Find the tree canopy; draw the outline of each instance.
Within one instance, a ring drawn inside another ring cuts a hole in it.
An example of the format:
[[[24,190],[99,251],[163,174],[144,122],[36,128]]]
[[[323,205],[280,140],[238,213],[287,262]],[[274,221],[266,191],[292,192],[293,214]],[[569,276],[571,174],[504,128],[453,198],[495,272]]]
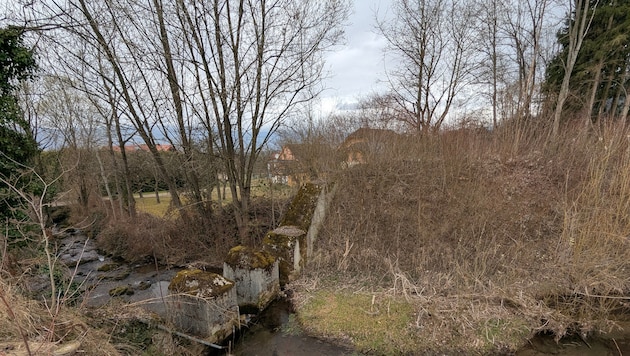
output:
[[[590,1],[590,12],[588,16],[592,18],[574,67],[569,87],[570,93],[565,106],[566,117],[580,115],[595,120],[604,116],[615,118],[627,118],[627,106],[626,93],[629,87],[630,49],[628,42],[630,34],[630,0],[615,0],[604,2]],[[569,27],[577,21],[573,12],[562,28],[557,34],[557,40],[561,49],[547,68],[546,79],[544,90],[549,95],[557,93],[564,74],[569,41]]]
[[[23,31],[15,27],[8,27],[0,30],[0,175],[8,180],[12,180],[18,169],[18,164],[26,164],[37,154],[37,144],[31,132],[29,124],[25,119],[22,111],[19,106],[16,91],[19,82],[30,78],[36,69],[36,65],[34,51],[25,46],[22,39]],[[0,185],[0,217],[4,220],[10,216],[14,198],[9,192],[7,187]]]

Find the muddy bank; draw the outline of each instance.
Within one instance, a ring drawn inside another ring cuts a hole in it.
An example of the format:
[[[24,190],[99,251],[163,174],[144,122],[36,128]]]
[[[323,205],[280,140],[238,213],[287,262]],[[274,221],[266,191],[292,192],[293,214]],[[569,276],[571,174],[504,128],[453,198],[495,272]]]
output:
[[[538,335],[528,342],[528,344],[515,353],[516,356],[542,356],[547,355],[570,356],[609,356],[630,355],[630,335],[619,335],[623,339],[596,337],[585,339],[576,336],[566,337],[557,342],[554,339],[553,335],[545,334]]]
[[[100,254],[92,240],[80,234],[73,234],[58,240],[58,254],[61,260],[75,274],[74,281],[83,293],[82,305],[91,308],[96,308],[115,300],[128,305],[134,303],[159,315],[165,315],[163,298],[167,293],[167,285],[180,268],[167,268],[150,264],[130,265],[113,258]],[[357,355],[361,349],[370,355],[370,351],[354,345],[355,350],[337,345],[319,338],[309,336],[302,328],[310,329],[309,319],[301,319],[299,315],[293,313],[293,309],[287,301],[280,300],[275,302],[265,311],[252,319],[250,324],[241,331],[223,342],[224,350],[205,348],[204,354],[219,355],[289,355],[293,354],[308,355]],[[551,335],[539,335],[528,341],[522,340],[523,345],[515,354],[522,356],[562,355],[630,355],[630,322],[617,334],[583,340],[578,337],[566,338],[556,343]],[[376,311],[394,310],[392,303],[368,298],[364,301],[358,299],[362,317],[373,321],[375,326],[378,322]],[[331,333],[325,336],[335,339],[347,339],[347,335]],[[335,305],[328,299],[328,303],[321,304],[320,308],[330,308]],[[426,354],[426,350],[420,348],[413,351],[418,354]],[[443,335],[446,342],[457,335]],[[345,311],[331,309],[330,312],[342,313]],[[418,322],[419,315],[415,315],[414,321]],[[428,314],[419,316],[429,318]],[[353,332],[349,329],[344,332]]]

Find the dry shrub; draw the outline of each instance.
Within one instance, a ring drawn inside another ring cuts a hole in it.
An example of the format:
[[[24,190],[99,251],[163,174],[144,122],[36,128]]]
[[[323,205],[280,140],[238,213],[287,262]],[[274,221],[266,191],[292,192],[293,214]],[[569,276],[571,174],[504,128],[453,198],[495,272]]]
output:
[[[272,224],[273,220],[271,202],[264,198],[255,198],[250,207],[250,227],[252,237],[251,241],[240,241],[233,212],[231,206],[226,206],[213,212],[211,216],[201,216],[197,210],[190,208],[183,208],[178,214],[174,214],[169,218],[159,218],[149,214],[139,214],[133,219],[122,219],[111,221],[108,225],[97,237],[98,246],[107,253],[124,259],[130,262],[136,262],[155,259],[159,263],[167,265],[185,265],[192,262],[201,262],[211,265],[221,266],[230,248],[240,244],[251,244],[255,245],[261,241],[267,231],[273,228]],[[277,216],[282,212],[274,212]]]
[[[392,144],[397,148],[367,164],[353,167],[339,176],[339,190],[328,222],[326,235],[331,254],[345,259],[344,265],[356,271],[373,271],[378,279],[390,273],[385,259],[393,260],[416,281],[423,281],[430,275],[453,274],[455,283],[449,287],[481,288],[489,279],[501,278],[511,272],[515,260],[528,261],[516,250],[537,243],[555,227],[553,195],[559,189],[553,185],[556,180],[548,176],[545,162],[538,154],[505,160],[490,153],[493,144],[487,133],[465,132],[448,133],[438,137],[411,137]],[[541,256],[527,264],[530,269],[538,267]],[[347,244],[352,245],[352,251],[343,257]]]
[[[590,319],[612,312],[628,311],[627,301],[630,290],[630,240],[630,219],[628,215],[630,207],[630,132],[624,123],[614,123],[599,128],[595,135],[583,139],[575,145],[590,147],[587,156],[588,161],[584,170],[585,176],[572,196],[567,197],[562,234],[558,237],[557,252],[561,270],[567,281],[567,295],[561,297],[563,305],[579,318]]]
[[[100,249],[112,255],[120,257],[130,262],[136,262],[153,256],[159,248],[160,242],[164,241],[165,236],[164,231],[164,224],[167,222],[147,214],[139,214],[134,220],[130,219],[111,221],[97,237],[97,242]]]
[[[0,338],[8,347],[25,350],[24,345],[24,339],[28,340],[30,350],[33,355],[46,354],[53,354],[49,350],[55,345],[61,345],[76,342],[80,343],[79,352],[95,355],[119,355],[115,347],[107,342],[108,338],[102,332],[88,326],[85,322],[86,318],[79,314],[77,310],[61,306],[60,310],[50,310],[41,302],[27,299],[8,283],[0,278],[0,329]]]
[[[608,320],[628,309],[630,248],[630,220],[627,216],[630,206],[630,134],[626,128],[613,125],[589,132],[580,127],[567,127],[565,134],[551,142],[546,131],[520,123],[516,128],[502,128],[493,133],[476,130],[457,130],[434,136],[402,137],[365,164],[354,166],[340,173],[337,179],[338,189],[317,246],[319,250],[313,264],[318,274],[341,274],[354,283],[369,283],[372,288],[386,288],[404,283],[413,286],[402,288],[433,297],[483,295],[502,300],[507,297],[520,300],[517,314],[526,319],[530,330],[554,332],[558,337],[573,331],[587,332],[609,326]],[[365,282],[357,282],[358,275]]]

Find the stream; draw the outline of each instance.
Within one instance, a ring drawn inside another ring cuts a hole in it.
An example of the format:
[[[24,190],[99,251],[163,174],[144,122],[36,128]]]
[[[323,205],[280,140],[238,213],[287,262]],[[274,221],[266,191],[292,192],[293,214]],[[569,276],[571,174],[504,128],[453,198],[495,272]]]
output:
[[[165,318],[166,312],[162,297],[167,295],[169,282],[182,268],[165,268],[151,264],[130,265],[100,254],[94,242],[78,232],[58,240],[57,247],[59,260],[72,270],[76,269],[74,282],[79,283],[84,294],[83,305],[92,308],[103,306],[114,298],[129,303],[136,303],[144,308]],[[303,355],[307,356],[326,355],[336,356],[353,355],[352,351],[320,340],[300,334],[299,330],[290,328],[290,304],[283,300],[277,300],[252,320],[250,324],[234,336],[232,340],[225,340],[229,347],[225,350],[208,349],[208,355],[245,355],[250,356]],[[112,297],[111,292],[115,290],[117,296]]]
[[[74,232],[56,241],[59,259],[75,274],[74,282],[81,284],[79,290],[84,291],[83,305],[89,307],[100,307],[115,297],[127,303],[137,303],[146,309],[163,317],[167,313],[161,298],[169,293],[167,288],[171,280],[181,268],[172,268],[168,269],[151,264],[130,265],[100,254],[94,241],[89,239],[79,232]],[[295,355],[313,356],[320,355],[357,355],[356,351],[331,344],[315,338],[303,335],[293,320],[290,303],[283,300],[277,300],[261,313],[246,327],[225,342],[229,347],[225,350],[207,349],[209,355],[266,356]],[[616,338],[585,340],[576,337],[563,339],[557,344],[551,335],[539,335],[532,339],[529,343],[516,353],[517,356],[569,355],[586,356],[630,355],[630,340],[627,329]],[[35,292],[47,283],[46,276],[38,276],[31,284]]]
[[[357,355],[357,353],[349,349],[334,345],[318,339],[301,334],[299,329],[291,321],[291,307],[289,302],[284,300],[276,300],[261,313],[252,323],[249,327],[238,335],[234,347],[226,352],[215,352],[214,355],[257,356],[273,356],[292,355],[315,356],[327,355],[334,356]]]

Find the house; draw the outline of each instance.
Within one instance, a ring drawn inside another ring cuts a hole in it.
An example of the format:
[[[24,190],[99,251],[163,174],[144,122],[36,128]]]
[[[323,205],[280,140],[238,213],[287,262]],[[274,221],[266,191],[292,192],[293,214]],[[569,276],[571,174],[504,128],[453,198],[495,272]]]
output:
[[[267,166],[269,176],[273,183],[296,185],[312,180],[326,174],[327,161],[335,156],[335,152],[330,146],[323,144],[285,144],[279,152],[274,153]]]
[[[383,129],[374,129],[365,127],[357,130],[349,135],[344,142],[340,145],[339,150],[344,159],[344,165],[348,167],[368,162],[374,155],[381,154],[385,152],[401,139],[401,135],[391,130]]]

